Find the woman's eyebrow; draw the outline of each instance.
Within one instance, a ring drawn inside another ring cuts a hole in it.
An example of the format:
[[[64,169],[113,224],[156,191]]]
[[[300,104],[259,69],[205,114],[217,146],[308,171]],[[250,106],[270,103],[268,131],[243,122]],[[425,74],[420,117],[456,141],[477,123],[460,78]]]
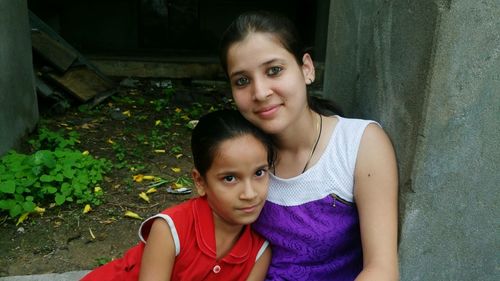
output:
[[[282,60],[278,58],[274,58],[267,61],[266,61],[259,65],[260,66],[267,66],[276,63],[282,63],[283,60]],[[231,77],[238,75],[244,74],[245,72],[244,70],[240,70],[238,71],[233,72],[228,76]]]

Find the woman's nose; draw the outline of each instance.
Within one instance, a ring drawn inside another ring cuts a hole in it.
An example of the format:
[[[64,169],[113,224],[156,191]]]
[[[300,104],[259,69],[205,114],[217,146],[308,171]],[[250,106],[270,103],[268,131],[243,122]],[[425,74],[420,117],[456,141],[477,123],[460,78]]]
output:
[[[253,92],[254,100],[261,101],[263,101],[267,99],[272,93],[272,91],[269,87],[267,83],[261,79],[254,79],[253,89],[254,93]]]

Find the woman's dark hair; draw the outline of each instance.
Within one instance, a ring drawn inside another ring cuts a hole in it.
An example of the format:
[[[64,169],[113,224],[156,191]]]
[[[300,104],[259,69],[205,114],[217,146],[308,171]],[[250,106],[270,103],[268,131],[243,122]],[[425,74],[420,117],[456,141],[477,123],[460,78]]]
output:
[[[227,57],[229,49],[232,45],[245,39],[249,34],[256,33],[267,33],[273,35],[282,45],[285,49],[293,55],[299,66],[303,64],[302,60],[305,53],[310,53],[311,48],[305,47],[295,26],[292,21],[282,15],[276,14],[266,11],[251,11],[239,15],[228,27],[222,36],[220,44],[220,51],[219,55],[221,64],[224,71],[227,76]],[[307,99],[309,107],[313,110],[324,115],[330,115],[337,114],[341,115],[341,110],[336,104],[331,101],[308,94]]]
[[[202,116],[192,133],[191,142],[191,148],[195,167],[203,177],[211,166],[215,155],[220,144],[225,141],[237,137],[247,135],[251,135],[261,142],[266,149],[268,157],[267,160],[270,167],[273,165],[275,157],[275,149],[271,137],[266,134],[247,120],[236,110],[231,110],[227,109],[212,112]]]

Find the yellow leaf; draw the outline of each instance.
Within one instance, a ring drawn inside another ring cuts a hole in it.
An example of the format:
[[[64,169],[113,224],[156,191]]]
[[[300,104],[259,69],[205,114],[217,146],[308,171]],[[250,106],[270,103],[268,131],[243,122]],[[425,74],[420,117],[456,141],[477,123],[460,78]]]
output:
[[[106,141],[110,144],[114,144],[114,141],[110,140],[112,139],[110,138]]]
[[[149,203],[150,201],[149,197],[145,194],[147,193],[141,192],[139,195],[140,198]]]
[[[88,204],[86,204],[83,210],[84,215],[85,214],[91,211],[92,209],[90,205]]]
[[[145,180],[152,180],[156,177],[149,175],[144,175],[143,178]]]
[[[162,124],[162,121],[160,120],[156,120],[155,122],[155,126],[158,126]]]
[[[189,121],[190,120],[189,116],[185,115],[182,115],[181,118],[182,119],[186,121]]]
[[[82,155],[89,155],[89,151],[87,150],[85,151],[84,152],[83,150]]]
[[[102,192],[102,188],[100,186],[96,186],[94,189],[94,193],[97,193]]]
[[[131,115],[130,111],[125,111],[121,113],[124,115],[130,117]]]
[[[153,187],[151,188],[149,188],[146,192],[146,194],[148,194],[152,193],[157,192],[157,189]]]
[[[177,173],[181,172],[181,169],[177,167],[172,167],[171,170],[176,173]]]
[[[27,213],[25,213],[20,216],[16,224],[16,226],[25,221],[27,218],[29,214],[29,212]]]
[[[176,113],[180,113],[182,110],[183,109],[177,108],[175,110]]]
[[[165,153],[165,150],[163,149],[157,149],[153,151],[156,153]]]
[[[184,155],[182,154],[178,154],[174,156],[176,157],[174,158],[178,159],[182,157]]]
[[[36,212],[40,214],[44,213],[45,212],[45,208],[43,208],[36,206],[34,210]]]
[[[140,174],[135,175],[133,176],[133,180],[136,182],[142,182],[144,175]]]
[[[126,211],[124,215],[125,216],[131,218],[138,219],[142,220],[142,217],[141,217],[137,214],[131,211]]]
[[[176,189],[181,188],[184,186],[182,183],[175,182],[172,187],[172,188]]]

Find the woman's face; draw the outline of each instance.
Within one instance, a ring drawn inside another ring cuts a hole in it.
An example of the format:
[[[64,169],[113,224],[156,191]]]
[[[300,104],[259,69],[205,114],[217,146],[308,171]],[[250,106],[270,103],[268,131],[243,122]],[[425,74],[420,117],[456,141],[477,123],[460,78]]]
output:
[[[229,48],[227,56],[227,66],[233,97],[238,108],[244,117],[268,133],[273,134],[279,134],[297,121],[307,110],[306,81],[314,78],[314,66],[309,55],[305,54],[303,58],[303,65],[299,65],[293,55],[283,47],[281,43],[269,33],[251,33],[242,41],[235,43]]]

